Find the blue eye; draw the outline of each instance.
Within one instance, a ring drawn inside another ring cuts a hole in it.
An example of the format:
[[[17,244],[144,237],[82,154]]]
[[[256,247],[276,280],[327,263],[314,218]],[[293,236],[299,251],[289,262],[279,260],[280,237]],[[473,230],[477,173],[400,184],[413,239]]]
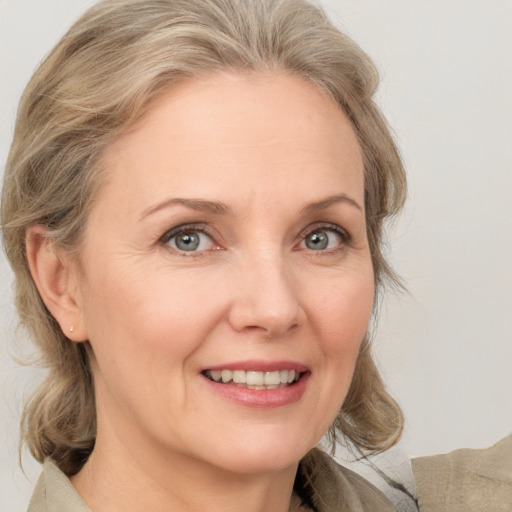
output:
[[[334,249],[340,246],[344,240],[342,234],[333,229],[321,228],[310,232],[306,235],[301,243],[301,247],[316,251],[320,251]]]
[[[215,248],[215,245],[211,238],[205,233],[197,230],[185,230],[174,234],[170,234],[167,242],[167,245],[179,251],[188,252],[197,252],[209,250]]]

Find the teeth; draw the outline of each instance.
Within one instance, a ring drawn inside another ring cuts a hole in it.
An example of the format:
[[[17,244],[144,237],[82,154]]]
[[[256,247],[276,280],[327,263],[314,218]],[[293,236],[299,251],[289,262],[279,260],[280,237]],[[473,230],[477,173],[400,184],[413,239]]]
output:
[[[281,382],[280,376],[280,372],[278,371],[274,371],[276,372],[265,372],[264,377],[264,384],[268,386],[269,385],[279,385]]]
[[[234,373],[230,370],[222,370],[221,373],[222,382],[226,383],[232,380],[233,374]],[[216,380],[218,381],[220,379],[215,379],[213,376],[213,371],[212,373],[212,377]]]
[[[213,370],[215,371],[211,371],[211,375],[212,379],[216,381],[221,381],[222,371],[217,371]]]
[[[264,383],[264,376],[262,372],[248,371],[250,372],[246,372],[246,377],[245,381],[247,385],[262,386]]]
[[[232,379],[234,383],[246,383],[246,373],[245,371],[235,370],[234,372],[233,370],[233,375]]]
[[[294,370],[284,370],[267,372],[236,370],[212,370],[205,373],[210,379],[216,382],[241,384],[251,389],[277,389],[298,380],[301,373]]]

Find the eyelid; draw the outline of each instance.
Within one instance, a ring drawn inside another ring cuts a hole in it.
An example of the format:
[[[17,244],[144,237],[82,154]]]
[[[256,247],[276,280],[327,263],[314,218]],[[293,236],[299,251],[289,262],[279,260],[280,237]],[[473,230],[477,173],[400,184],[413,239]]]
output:
[[[195,231],[193,230],[204,232],[208,235],[206,229],[206,225],[202,223],[183,223],[168,230],[159,238],[159,242],[163,243],[167,243],[171,238],[181,233],[189,231]]]
[[[307,235],[319,230],[333,231],[343,239],[343,246],[349,245],[352,239],[350,235],[347,230],[336,224],[328,222],[318,222],[309,225],[300,232],[298,236],[298,244],[302,243],[305,239]],[[333,250],[332,248],[331,250],[319,251],[317,252],[332,252]]]
[[[184,223],[167,230],[158,240],[158,245],[164,245],[171,250],[172,250],[182,255],[186,252],[175,249],[168,244],[171,239],[183,233],[192,232],[199,232],[209,237],[216,250],[221,248],[220,244],[216,241],[216,237],[212,233],[207,224],[203,223]],[[207,251],[191,251],[185,256],[197,256]]]

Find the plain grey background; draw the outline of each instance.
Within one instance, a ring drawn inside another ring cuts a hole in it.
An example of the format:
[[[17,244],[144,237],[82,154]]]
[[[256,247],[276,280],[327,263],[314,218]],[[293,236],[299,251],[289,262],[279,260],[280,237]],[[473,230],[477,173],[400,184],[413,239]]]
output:
[[[390,235],[391,259],[408,284],[408,295],[386,297],[375,348],[386,380],[408,418],[403,446],[413,455],[440,453],[464,446],[483,447],[492,444],[512,430],[512,22],[512,0],[430,0],[322,0],[322,4],[339,25],[371,55],[384,77],[378,98],[395,131],[409,173],[410,195],[406,211]],[[78,15],[94,2],[86,0],[0,0],[0,160],[2,171],[11,139],[17,102],[27,80],[38,63]],[[21,332],[17,333],[11,288],[12,277],[3,253],[0,257],[0,437],[0,512],[24,510],[39,467],[26,456],[26,477],[17,466],[17,436],[22,399],[40,377],[39,372],[16,365],[11,356],[26,354],[29,347]]]

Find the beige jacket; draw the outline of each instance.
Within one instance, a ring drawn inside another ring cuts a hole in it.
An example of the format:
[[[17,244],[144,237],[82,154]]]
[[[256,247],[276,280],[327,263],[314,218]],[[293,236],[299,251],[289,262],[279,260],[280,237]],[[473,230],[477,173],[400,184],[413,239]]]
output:
[[[396,509],[385,496],[371,484],[355,473],[338,465],[326,454],[315,448],[301,461],[301,470],[305,481],[311,482],[311,488],[307,491],[311,501],[318,512],[392,512]],[[43,472],[38,480],[35,490],[28,508],[28,512],[91,512],[75,490],[68,478],[63,474],[51,460],[47,460],[44,465]]]
[[[417,489],[420,512],[512,512],[512,434],[488,449],[480,450],[462,449],[443,455],[438,455],[413,459],[412,466]]]

